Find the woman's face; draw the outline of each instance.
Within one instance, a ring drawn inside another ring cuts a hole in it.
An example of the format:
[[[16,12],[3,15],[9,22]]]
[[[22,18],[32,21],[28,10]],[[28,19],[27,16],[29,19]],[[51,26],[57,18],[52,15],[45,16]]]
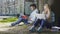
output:
[[[44,11],[48,11],[48,6],[46,4],[44,7]]]

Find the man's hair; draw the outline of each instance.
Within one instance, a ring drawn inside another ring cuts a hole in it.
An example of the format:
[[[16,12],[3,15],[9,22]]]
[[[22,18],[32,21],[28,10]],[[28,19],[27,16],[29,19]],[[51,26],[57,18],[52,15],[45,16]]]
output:
[[[32,6],[36,8],[36,4],[31,4],[30,7]]]

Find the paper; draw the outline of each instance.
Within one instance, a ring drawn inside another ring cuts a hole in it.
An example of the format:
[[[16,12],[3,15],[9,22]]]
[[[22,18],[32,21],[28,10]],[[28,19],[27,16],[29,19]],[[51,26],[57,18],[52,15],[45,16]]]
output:
[[[39,19],[46,19],[45,14],[38,14],[35,16]]]

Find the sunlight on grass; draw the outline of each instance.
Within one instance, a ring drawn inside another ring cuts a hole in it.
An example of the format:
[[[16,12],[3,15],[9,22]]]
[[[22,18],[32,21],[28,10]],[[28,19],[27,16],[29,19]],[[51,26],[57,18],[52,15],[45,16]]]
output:
[[[0,19],[0,23],[2,23],[13,22],[17,20],[19,18],[13,17],[9,18],[8,18],[1,20]]]

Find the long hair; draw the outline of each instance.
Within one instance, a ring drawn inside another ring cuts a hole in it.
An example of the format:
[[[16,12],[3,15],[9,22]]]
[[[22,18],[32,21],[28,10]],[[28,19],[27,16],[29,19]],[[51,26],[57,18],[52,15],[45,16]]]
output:
[[[46,6],[47,6],[50,11],[51,9],[49,4],[48,4],[43,5]]]

